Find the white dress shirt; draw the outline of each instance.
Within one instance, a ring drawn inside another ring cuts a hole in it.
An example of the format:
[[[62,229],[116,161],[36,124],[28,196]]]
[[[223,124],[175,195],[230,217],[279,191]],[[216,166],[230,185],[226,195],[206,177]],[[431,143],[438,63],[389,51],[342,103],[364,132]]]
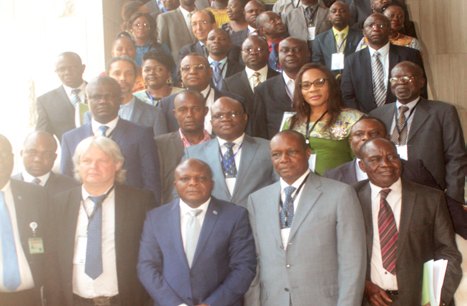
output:
[[[206,131],[210,134],[212,134],[211,114],[211,107],[214,102],[214,100],[215,90],[208,85],[208,86],[205,90],[201,91],[201,94],[205,97],[206,101],[206,107],[208,107],[208,112],[205,118],[204,122],[205,122],[204,126]],[[205,96],[209,94],[208,98]]]
[[[416,109],[415,107],[420,99],[420,97],[419,97],[414,100],[404,105],[409,108],[404,114],[407,121],[407,135],[408,137],[411,125],[411,124],[415,115]],[[399,119],[399,107],[403,106],[403,104],[401,104],[397,99],[396,103],[396,107],[397,111],[396,116],[396,121],[398,117]],[[391,132],[391,136],[394,131],[395,127],[395,120],[393,116],[392,125],[390,130]],[[412,109],[414,109],[412,115],[408,118]]]
[[[96,119],[92,118],[91,123],[91,127],[94,135],[96,136],[100,136],[102,135],[102,131],[100,130],[100,126],[104,125],[109,127],[109,128],[106,132],[106,136],[109,137],[115,128],[118,122],[119,118],[119,116],[118,115],[115,119],[105,124],[102,124],[94,120]]]
[[[382,64],[384,73],[384,85],[387,90],[389,75],[389,55],[390,43],[388,42],[387,44],[378,50],[373,49],[369,45],[368,47],[370,54],[371,65],[373,65],[373,56],[374,52],[378,51],[380,54],[379,58]]]
[[[267,64],[266,66],[257,71],[251,69],[247,67],[245,67],[245,69],[250,86],[253,92],[254,92],[254,87],[255,82],[254,81],[253,75],[255,72],[259,72],[260,74],[259,78],[261,83],[267,80],[268,68]]]
[[[82,197],[84,200],[84,208],[81,200],[79,211],[75,236],[75,243],[74,254],[72,283],[73,293],[84,298],[109,297],[119,294],[118,287],[115,245],[115,189],[112,190],[102,204],[102,251],[103,273],[94,280],[85,273],[85,263],[77,263],[77,259],[83,256],[79,251],[77,247],[80,237],[87,237],[88,217],[92,214],[95,205],[93,201],[89,199],[90,194],[86,190],[83,184],[82,189]],[[86,253],[86,247],[80,251]]]
[[[183,248],[186,253],[186,235],[187,237],[186,231],[187,225],[191,217],[190,213],[188,212],[194,209],[192,208],[181,199],[180,199],[179,203],[180,209],[180,219]],[[207,201],[195,209],[201,209],[202,211],[200,214],[195,217],[199,220],[200,228],[202,228],[207,209],[209,205],[211,199],[210,197]]]
[[[245,134],[241,134],[243,135],[233,141],[235,144],[232,148],[234,155],[234,159],[237,171],[237,175],[238,174],[240,167],[241,155],[242,151],[241,148],[243,143],[244,137]],[[237,178],[225,178],[225,181],[229,191],[232,196],[235,187],[236,179]],[[228,149],[224,145],[227,141],[224,140],[218,137],[217,137],[219,144],[220,149],[223,155],[219,157],[221,163],[222,165],[223,160],[222,156],[226,153]],[[228,163],[228,160],[224,162]]]
[[[25,170],[23,171],[22,172],[23,179],[25,182],[32,183],[33,183],[33,181],[36,177],[35,177],[31,175]],[[40,176],[37,177],[40,181],[39,185],[43,187],[44,187],[48,180],[50,176],[50,172],[49,172],[44,175]]]
[[[248,32],[249,36],[259,35],[258,34],[258,30],[254,28],[249,25],[248,26]]]
[[[380,208],[380,192],[382,188],[370,183],[371,191],[372,220],[373,226],[373,243],[371,261],[371,281],[380,287],[385,290],[398,290],[397,280],[397,276],[393,275],[383,268],[381,250],[379,233],[378,222],[378,215]],[[400,223],[401,210],[402,190],[401,179],[400,179],[388,188],[391,190],[386,199],[393,212],[398,232]]]
[[[295,87],[295,83],[294,79],[292,79],[284,72],[282,72],[282,77],[283,75],[284,82],[286,85],[286,91],[291,100],[293,99],[293,96]]]
[[[4,193],[4,197],[5,203],[9,211],[16,249],[17,250],[18,264],[21,283],[18,287],[14,292],[30,289],[34,288],[34,282],[32,274],[21,243],[19,232],[15,205],[10,183],[9,181],[2,190]],[[12,292],[4,286],[3,277],[3,268],[2,247],[0,242],[0,292]],[[39,223],[38,226],[42,226]]]
[[[190,12],[186,10],[180,6],[179,5],[179,9],[183,16],[186,23],[187,27],[190,32],[192,31],[191,22],[191,16],[197,11],[196,7],[194,11]]]
[[[360,181],[368,179],[368,177],[366,173],[359,167],[359,163],[357,163],[361,160],[357,158],[355,160],[356,166],[355,164],[356,172],[357,181]]]
[[[83,82],[80,86],[76,88],[72,88],[67,86],[63,84],[63,87],[70,101],[70,104],[73,99],[74,99],[75,95],[72,91],[73,89],[77,89],[77,88],[81,89],[79,93],[78,94],[79,99],[80,97],[80,102],[83,103],[85,103],[85,96],[86,82],[83,81]]]
[[[128,103],[120,105],[119,113],[118,113],[121,118],[126,120],[130,120],[134,107],[135,101],[136,99],[133,95],[132,97],[132,101],[131,99]]]
[[[288,185],[282,178],[280,179],[281,193],[281,197],[282,203],[285,203],[286,196],[285,195],[285,188],[289,186],[293,186],[297,189],[292,193],[292,199],[295,196],[295,197],[293,204],[294,204],[294,216],[297,209],[298,205],[302,192],[304,188],[302,187],[299,191],[298,189],[305,179],[309,174],[311,172],[309,168],[302,176],[295,181],[292,185]],[[281,233],[282,243],[285,251],[287,249],[288,241],[290,233],[290,228],[283,228],[285,229],[281,229]],[[280,213],[281,208],[279,205],[279,208],[278,213]],[[298,193],[296,196],[295,195],[298,191]]]

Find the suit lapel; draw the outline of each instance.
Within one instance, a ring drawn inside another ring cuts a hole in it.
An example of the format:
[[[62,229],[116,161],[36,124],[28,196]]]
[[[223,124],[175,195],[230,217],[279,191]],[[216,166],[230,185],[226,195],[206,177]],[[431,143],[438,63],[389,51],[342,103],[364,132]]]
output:
[[[195,265],[198,258],[202,252],[204,248],[217,221],[218,217],[222,212],[215,198],[211,197],[211,201],[207,209],[200,234],[195,253],[192,264],[192,268]]]
[[[416,194],[414,191],[412,186],[406,181],[402,179],[402,194],[401,213],[400,217],[398,238],[396,255],[396,267],[398,266],[397,261],[400,257],[401,251],[408,234],[414,208],[416,199]]]
[[[245,134],[244,140],[242,146],[241,158],[240,163],[240,168],[237,175],[236,182],[233,193],[232,198],[233,200],[240,191],[242,186],[241,186],[243,182],[250,183],[246,178],[247,173],[254,158],[257,150],[260,145],[254,141],[251,137]]]
[[[228,199],[232,198],[226,184],[224,175],[219,158],[219,146],[218,139],[214,138],[204,149],[208,161],[209,159],[209,164],[213,173],[214,180],[219,187],[225,194]]]
[[[271,193],[266,195],[265,201],[270,202],[266,206],[268,209],[265,210],[265,218],[269,221],[265,224],[270,228],[265,232],[271,232],[276,241],[275,240],[276,245],[283,245],[282,240],[280,224],[280,214],[279,212],[280,204],[281,188],[279,180],[278,182],[274,183],[273,187],[273,191]]]
[[[143,107],[141,107],[140,103],[145,103],[141,101],[138,100],[140,99],[135,98],[135,101],[132,112],[131,113],[131,118],[128,120],[135,123],[139,121],[140,118],[143,113]]]
[[[57,90],[56,93],[58,96],[58,97],[57,101],[61,100],[69,102],[64,104],[66,112],[73,115],[74,117],[75,110],[67,94],[66,93],[64,88],[62,84]]]
[[[251,89],[251,87],[248,80],[248,77],[245,70],[243,70],[240,76],[240,85],[245,88],[243,92],[247,93],[249,97],[251,97],[253,96],[253,92]]]
[[[390,43],[389,54],[389,73],[388,78],[386,81],[387,91],[386,100],[387,102],[388,97],[392,94],[391,91],[391,85],[389,81],[390,75],[393,68],[401,61],[399,55],[399,53],[394,50],[394,46]]]
[[[357,167],[356,163],[356,159],[353,159],[348,166],[343,168],[343,172],[344,182],[349,183],[347,184],[352,184],[358,181],[356,173],[356,167]]]
[[[128,196],[123,192],[117,183],[115,186],[115,253],[117,254],[116,259],[117,263],[117,267],[121,266],[122,262],[120,262],[118,254],[123,254],[125,248],[123,238],[123,234],[125,227],[125,220],[128,213],[126,209],[125,203],[129,203],[126,198]]]
[[[19,190],[18,186],[14,180],[10,180],[10,184],[13,197],[16,214],[18,216],[23,216],[20,218],[16,217],[20,239],[23,242],[27,236],[26,237],[25,229],[29,228],[28,222],[28,218],[24,216],[36,215],[36,210],[33,206],[29,207],[24,204],[23,200],[23,196]],[[26,255],[29,252],[25,252]]]
[[[63,210],[65,213],[61,216],[62,220],[62,225],[63,231],[60,232],[63,236],[63,239],[60,239],[61,243],[58,247],[61,251],[63,255],[63,262],[67,263],[64,267],[62,264],[62,269],[64,268],[67,270],[62,273],[65,275],[69,275],[71,280],[73,265],[68,263],[73,263],[76,230],[79,211],[81,204],[82,195],[81,194],[81,185],[75,188],[70,191],[70,195],[68,199],[68,203],[57,203],[60,205],[67,205],[66,209]]]
[[[119,118],[117,124],[110,137],[110,138],[118,144],[120,144],[120,141],[124,134],[124,133],[128,127],[128,126],[126,123],[128,122],[121,118]]]
[[[366,236],[367,252],[368,260],[372,257],[373,237],[373,220],[372,216],[371,195],[371,190],[370,185],[367,180],[365,184],[358,192],[358,197],[360,201],[362,207],[363,215],[365,222]],[[367,271],[368,275],[371,271]]]
[[[318,5],[317,9],[316,20],[317,27],[316,25],[315,33],[319,33],[319,31],[323,23],[324,15],[326,11],[327,10],[321,10],[321,9]]]
[[[180,210],[179,199],[173,204],[166,204],[169,205],[173,205],[173,207],[171,208],[166,220],[167,224],[167,228],[173,228],[168,232],[171,236],[169,240],[173,242],[175,250],[178,257],[179,255],[178,262],[182,263],[184,269],[190,270],[186,256],[186,253],[184,249],[181,231]]]
[[[408,143],[411,139],[423,125],[425,122],[429,117],[430,116],[428,111],[429,107],[430,106],[426,103],[426,99],[420,97],[420,99],[417,106],[414,115],[413,113],[413,118],[409,131],[407,142]]]
[[[336,42],[334,37],[334,33],[332,29],[328,31],[327,31],[324,38],[324,42],[323,45],[327,47],[328,51],[328,53],[330,53],[332,54],[337,52],[336,46]],[[346,53],[349,44],[347,42],[346,44],[344,53],[345,51]],[[349,30],[349,36],[350,34],[350,28]],[[348,42],[348,37],[347,40]]]

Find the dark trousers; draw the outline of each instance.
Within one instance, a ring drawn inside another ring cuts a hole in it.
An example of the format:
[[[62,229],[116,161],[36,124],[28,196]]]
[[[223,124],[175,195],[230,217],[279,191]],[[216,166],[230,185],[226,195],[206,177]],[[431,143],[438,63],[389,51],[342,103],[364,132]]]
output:
[[[0,305],[3,306],[42,306],[41,290],[34,288],[33,289],[10,293],[0,292]]]
[[[89,301],[85,301],[79,298],[78,299],[76,295],[74,295],[73,302],[73,306],[89,306],[93,305],[93,303]],[[117,300],[111,302],[110,306],[121,306],[120,298],[115,299]],[[2,305],[0,304],[2,306],[4,305]]]

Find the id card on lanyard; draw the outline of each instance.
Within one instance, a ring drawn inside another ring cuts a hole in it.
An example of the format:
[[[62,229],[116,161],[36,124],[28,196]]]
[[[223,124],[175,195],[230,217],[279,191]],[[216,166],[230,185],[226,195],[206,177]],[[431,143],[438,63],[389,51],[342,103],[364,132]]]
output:
[[[321,116],[313,125],[311,129],[309,129],[309,126],[310,122],[309,118],[307,119],[306,132],[306,141],[307,145],[309,145],[312,151],[308,161],[309,165],[309,169],[313,172],[315,172],[316,162],[316,153],[314,149],[312,148],[311,148],[309,139],[311,134],[318,123],[319,122],[322,120],[327,113],[329,111],[325,111]]]

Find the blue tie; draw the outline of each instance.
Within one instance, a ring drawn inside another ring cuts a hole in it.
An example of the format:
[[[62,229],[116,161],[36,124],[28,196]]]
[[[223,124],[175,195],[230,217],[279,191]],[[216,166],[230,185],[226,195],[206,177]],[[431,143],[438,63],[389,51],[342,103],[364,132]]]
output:
[[[106,133],[106,132],[109,128],[108,126],[102,125],[98,128],[101,130],[102,134],[101,136],[107,136]]]
[[[8,290],[13,291],[21,284],[21,280],[19,271],[19,267],[17,253],[14,239],[14,235],[10,216],[9,211],[6,205],[4,197],[4,192],[0,190],[0,223],[1,243],[2,247],[3,269],[3,281],[4,285]]]
[[[221,65],[223,65],[219,62],[213,61],[211,64],[214,66],[213,77],[214,84],[217,89],[220,90],[222,89],[222,76]]]
[[[268,65],[271,69],[276,70],[278,70],[278,54],[276,49],[278,45],[277,43],[272,43],[271,46],[272,50],[269,57]]]
[[[237,170],[234,158],[233,147],[234,145],[235,147],[235,143],[229,143],[227,142],[223,144],[227,149],[223,156],[223,167],[224,173],[226,178],[235,178],[237,174]]]
[[[294,214],[294,208],[292,195],[296,188],[292,186],[289,186],[284,189],[285,191],[285,199],[284,203],[280,212],[280,215],[281,229],[286,228],[290,228],[293,220]]]
[[[86,256],[85,267],[85,273],[94,280],[98,277],[103,273],[102,254],[102,203],[105,199],[107,194],[103,194],[103,195],[95,197],[89,195],[89,199],[95,203],[94,211],[88,225]]]

